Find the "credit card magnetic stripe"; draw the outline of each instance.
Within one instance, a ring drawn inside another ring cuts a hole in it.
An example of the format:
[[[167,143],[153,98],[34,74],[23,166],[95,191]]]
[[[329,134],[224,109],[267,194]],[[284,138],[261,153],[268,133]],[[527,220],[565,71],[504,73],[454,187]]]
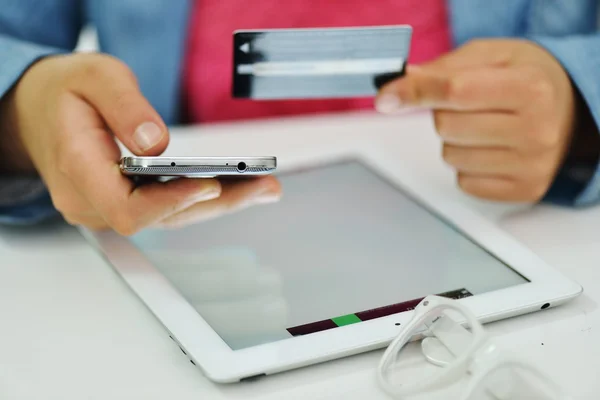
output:
[[[266,99],[333,98],[373,96],[382,85],[403,74],[409,53],[412,28],[408,26],[390,26],[384,27],[310,29],[281,29],[258,31],[237,31],[234,36],[233,96],[239,98]]]

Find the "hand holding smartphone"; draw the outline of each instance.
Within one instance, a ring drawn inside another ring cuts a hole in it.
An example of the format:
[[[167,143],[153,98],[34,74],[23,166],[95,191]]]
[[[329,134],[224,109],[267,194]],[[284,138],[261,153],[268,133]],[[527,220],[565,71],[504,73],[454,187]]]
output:
[[[218,217],[224,214],[239,211],[250,206],[277,201],[282,192],[279,182],[268,175],[276,170],[276,157],[142,157],[132,156],[121,158],[120,165],[121,173],[132,180],[136,190],[160,193],[172,191],[177,185],[190,185],[203,187],[210,184],[219,188],[217,197],[199,200],[184,210],[178,211],[160,221],[160,227],[180,227]],[[211,179],[185,179],[178,178],[219,178],[218,181]],[[247,179],[235,179],[239,177]]]

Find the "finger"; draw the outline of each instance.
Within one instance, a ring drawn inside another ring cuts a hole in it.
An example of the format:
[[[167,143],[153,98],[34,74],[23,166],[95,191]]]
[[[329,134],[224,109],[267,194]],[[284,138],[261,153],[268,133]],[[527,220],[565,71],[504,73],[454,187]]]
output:
[[[72,167],[68,174],[79,193],[83,195],[114,230],[123,235],[130,235],[136,232],[188,207],[197,202],[210,200],[219,196],[221,188],[219,182],[213,179],[181,179],[173,180],[163,183],[157,182],[135,188],[132,181],[122,175],[118,166],[112,160],[101,158],[101,152],[90,152],[85,163],[73,163],[81,167]]]
[[[217,198],[221,195],[221,185],[216,179],[178,179],[163,183],[153,183],[136,188],[126,196],[124,206],[114,203],[103,210],[112,226],[122,233],[128,235],[136,232],[143,228],[153,225],[162,220],[180,212],[198,203],[207,202]]]
[[[537,202],[542,199],[548,189],[548,184],[541,181],[532,183],[524,180],[522,181],[500,177],[489,176],[464,173],[458,173],[458,185],[464,192],[483,199],[508,202]]]
[[[83,226],[89,229],[94,230],[105,230],[109,227],[105,220],[99,216],[75,214],[69,215],[64,215],[64,219],[71,225],[76,226]]]
[[[468,112],[445,110],[436,110],[433,114],[435,126],[439,135],[445,143],[464,146],[487,147],[516,147],[521,145],[526,142],[521,120],[516,114],[508,113],[480,112]]]
[[[244,209],[253,205],[276,202],[281,197],[281,188],[279,183],[273,176],[260,179],[234,182],[222,182],[223,190],[221,196],[217,199],[202,203],[195,204],[184,211],[173,215],[160,222],[159,226],[171,228],[175,228],[216,218],[217,217]]]
[[[445,144],[443,148],[443,158],[445,162],[460,172],[482,175],[491,175],[524,180],[532,180],[551,181],[555,175],[558,162],[559,154],[553,152],[531,155],[504,148],[481,148],[457,146]]]
[[[460,69],[484,67],[500,67],[509,65],[513,57],[514,51],[514,41],[502,39],[477,39],[468,42],[455,50],[445,54],[426,65],[442,68]]]
[[[413,68],[407,70],[405,75],[383,86],[376,97],[375,104],[377,110],[382,113],[394,113],[399,111],[406,107],[438,107],[448,102],[448,94],[450,82],[449,75],[427,68]]]
[[[445,162],[460,172],[482,175],[496,175],[506,177],[516,177],[518,171],[524,169],[523,161],[516,152],[508,149],[496,148],[481,148],[457,146],[445,144],[443,147],[443,158]]]
[[[119,61],[108,56],[88,55],[83,58],[82,65],[72,79],[70,86],[72,91],[82,97],[95,108],[99,111],[109,128],[129,150],[138,155],[157,155],[163,152],[168,143],[168,131],[164,123],[159,115],[145,98],[140,91],[134,75],[126,65]]]
[[[404,107],[427,107],[437,109],[468,111],[481,111],[514,112],[524,104],[531,104],[532,96],[526,95],[526,91],[530,84],[527,80],[527,75],[519,68],[489,68],[485,67],[466,71],[458,70],[427,68],[420,68],[412,71],[404,76],[385,85],[380,91],[376,99],[376,109],[383,113],[393,113]]]

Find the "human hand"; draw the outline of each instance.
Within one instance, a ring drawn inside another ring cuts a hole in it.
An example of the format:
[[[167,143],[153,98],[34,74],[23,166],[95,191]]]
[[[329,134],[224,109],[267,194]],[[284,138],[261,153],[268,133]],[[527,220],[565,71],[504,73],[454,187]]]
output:
[[[121,154],[113,134],[135,155],[155,156],[163,152],[169,141],[168,130],[161,118],[139,91],[135,77],[126,65],[110,56],[95,54],[76,54],[44,58],[28,69],[14,89],[1,103],[0,128],[13,141],[4,141],[4,151],[9,161],[4,163],[3,168],[15,172],[37,170],[48,188],[54,205],[69,223],[96,229],[111,228],[123,235],[131,235],[143,228],[151,226],[178,226],[210,218],[254,204],[275,201],[281,193],[279,183],[273,177],[222,183],[214,179],[178,179],[163,183],[158,182],[136,187],[132,181],[121,174],[118,163]]]
[[[522,40],[494,40],[474,41],[426,65],[408,68],[407,75],[384,86],[376,99],[377,110],[386,113],[393,113],[405,107],[423,107],[432,108],[436,128],[443,142],[443,159],[457,171],[459,186],[466,192],[481,198],[505,201],[540,201],[548,190],[569,149],[576,119],[576,94],[568,75],[557,60],[548,52],[534,43]]]

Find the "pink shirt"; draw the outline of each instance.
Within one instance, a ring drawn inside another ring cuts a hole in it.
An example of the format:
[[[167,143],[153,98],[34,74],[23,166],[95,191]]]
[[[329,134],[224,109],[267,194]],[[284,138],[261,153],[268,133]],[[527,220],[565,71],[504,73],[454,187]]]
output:
[[[372,108],[373,98],[360,99],[254,101],[231,98],[232,62],[232,31],[239,29],[299,28],[308,27],[334,27],[409,24],[414,28],[409,63],[420,63],[433,59],[450,49],[451,43],[445,0],[253,0],[197,0],[193,10],[184,68],[183,87],[187,109],[192,122],[208,122],[257,118]]]

